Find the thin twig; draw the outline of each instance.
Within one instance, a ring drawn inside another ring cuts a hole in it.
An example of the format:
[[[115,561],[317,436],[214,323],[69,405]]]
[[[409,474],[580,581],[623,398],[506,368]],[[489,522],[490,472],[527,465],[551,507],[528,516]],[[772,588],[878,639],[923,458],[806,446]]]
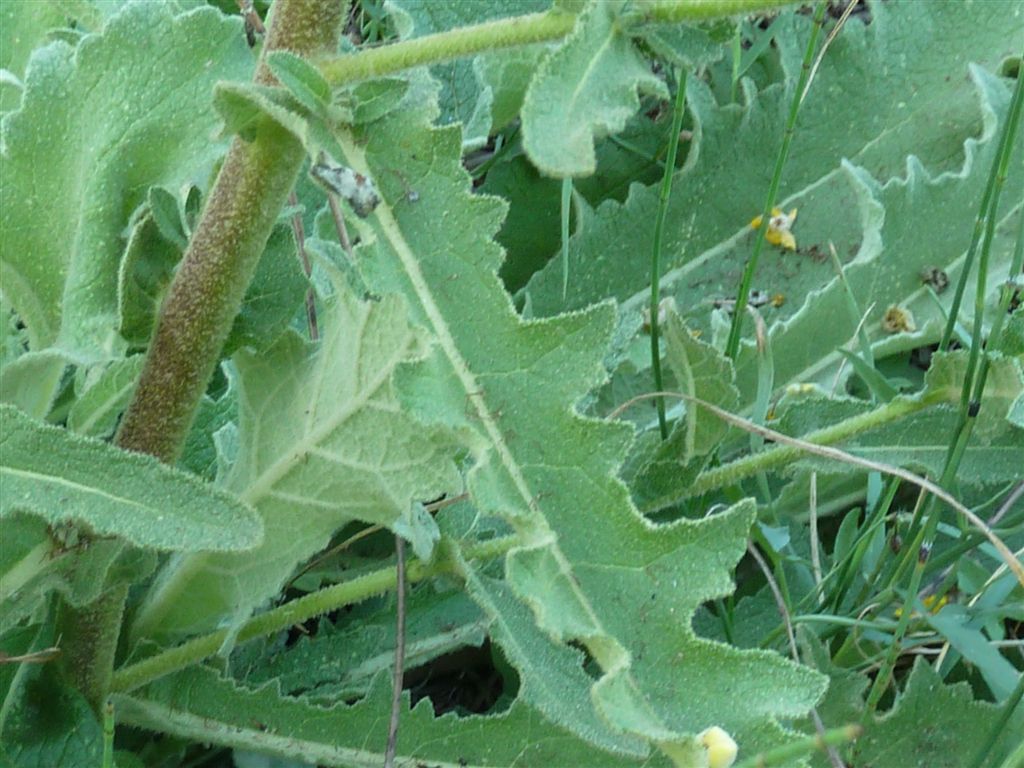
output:
[[[353,250],[344,220],[344,216],[336,197],[333,193],[328,192],[327,196],[332,216],[340,243],[348,258],[350,263],[354,264]]]
[[[384,768],[393,768],[396,749],[401,707],[401,698],[403,687],[403,682],[405,647],[405,628],[406,614],[405,595],[406,591],[405,578],[405,543],[402,537],[395,535],[396,557],[396,610],[397,614],[395,654],[393,676],[393,690],[391,712],[385,757]]]
[[[1012,491],[993,517],[989,519],[988,523],[991,527],[997,525],[1001,520],[1014,505],[1024,494],[1024,481],[1020,481]]]
[[[297,210],[292,217],[292,227],[300,259],[307,279],[311,278],[311,264],[305,246],[304,228],[301,215]],[[315,293],[311,284],[307,290],[306,301],[307,324],[310,338],[313,342],[319,339],[319,335],[315,301]],[[294,190],[289,197],[289,206],[298,207],[299,203]]]
[[[802,664],[790,614],[780,589],[769,567],[756,548],[752,543],[748,543],[747,550],[756,562],[764,575],[775,600],[777,608],[784,623],[793,660],[798,664]],[[826,734],[825,728],[816,708],[812,707],[810,711],[812,720],[816,731],[821,738],[831,762],[834,768],[846,768],[843,761],[833,746],[824,741]]]
[[[638,395],[620,406],[609,417],[612,421],[626,408],[640,401],[661,397],[676,397],[699,405],[728,423],[746,431],[759,434],[770,440],[816,455],[874,471],[898,477],[911,483],[946,503],[982,532],[998,551],[1007,565],[1014,573],[1022,585],[1024,585],[1024,567],[1002,540],[992,532],[988,525],[945,490],[932,481],[895,466],[862,458],[838,449],[801,440],[753,423],[701,399],[683,393],[666,391]]]

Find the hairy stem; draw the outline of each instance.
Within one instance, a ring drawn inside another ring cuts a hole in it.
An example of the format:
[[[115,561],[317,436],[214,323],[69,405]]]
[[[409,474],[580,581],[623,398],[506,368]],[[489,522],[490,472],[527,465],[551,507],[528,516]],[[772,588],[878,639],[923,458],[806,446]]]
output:
[[[805,453],[802,449],[785,445],[779,445],[759,453],[747,456],[709,470],[699,475],[687,490],[686,497],[692,497],[739,482],[760,472],[777,469],[804,457]],[[898,399],[865,413],[854,416],[827,427],[808,433],[801,440],[818,445],[832,445],[860,434],[866,431],[905,417],[944,399],[942,395],[937,394],[929,398],[922,398],[918,400]],[[680,501],[677,493],[667,497],[655,499],[644,505],[641,511],[648,514]]]
[[[562,11],[551,11],[495,20],[364,50],[356,54],[323,59],[318,63],[322,74],[334,87],[395,73],[418,66],[435,64],[500,49],[545,42],[557,42],[570,33],[575,26],[576,16]],[[793,0],[708,0],[684,3],[672,0],[655,4],[620,20],[625,26],[650,22],[673,23],[738,15],[773,9],[795,4]]]
[[[252,618],[243,625],[236,635],[236,643],[240,644],[252,639],[274,633],[314,617],[353,603],[361,601],[395,588],[398,578],[396,567],[387,567],[312,593]],[[199,637],[130,666],[119,669],[114,673],[111,689],[117,692],[128,692],[159,678],[188,667],[217,652],[230,632],[227,628]],[[506,553],[521,542],[516,536],[508,536],[465,547],[463,554],[467,559],[494,559]],[[412,584],[440,574],[456,573],[451,561],[439,560],[432,563],[413,562],[407,566],[405,574],[407,584]]]
[[[116,441],[121,447],[153,455],[168,463],[175,463],[199,404],[276,218],[295,182],[304,156],[300,141],[268,119],[257,130],[252,142],[235,138],[216,181],[205,210],[164,303],[136,393],[126,413]],[[335,0],[279,0],[262,56],[274,50],[289,50],[306,57],[335,49],[346,4]],[[275,83],[268,67],[261,61],[254,80],[262,86]]]

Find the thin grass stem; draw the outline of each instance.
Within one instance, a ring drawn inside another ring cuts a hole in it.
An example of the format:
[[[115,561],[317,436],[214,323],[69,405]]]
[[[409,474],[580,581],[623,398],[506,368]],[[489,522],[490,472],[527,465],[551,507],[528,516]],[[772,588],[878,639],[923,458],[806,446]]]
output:
[[[752,254],[745,267],[736,299],[725,353],[728,358],[735,358],[738,354],[742,328],[749,292],[768,230],[772,210],[777,199],[783,169],[787,160],[794,135],[796,122],[805,91],[808,85],[818,37],[821,30],[828,2],[823,1],[818,4],[815,14],[812,29],[805,52],[799,79],[792,98],[781,147],[778,154],[756,237]]]
[[[677,91],[673,109],[673,119],[668,142],[668,149],[660,192],[654,232],[651,267],[651,291],[649,307],[652,368],[656,392],[663,389],[663,377],[661,365],[659,312],[660,308],[660,286],[661,258],[665,222],[671,193],[680,133],[685,110],[686,70],[678,70],[677,75]],[[663,440],[668,438],[668,429],[664,399],[656,398],[656,405],[660,432]]]

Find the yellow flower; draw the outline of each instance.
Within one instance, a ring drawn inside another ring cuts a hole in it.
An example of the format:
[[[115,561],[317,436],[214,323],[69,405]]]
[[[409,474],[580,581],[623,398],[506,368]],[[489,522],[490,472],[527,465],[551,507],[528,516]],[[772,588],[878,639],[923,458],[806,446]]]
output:
[[[698,737],[707,751],[709,768],[730,768],[735,761],[738,751],[738,745],[725,730],[718,726],[712,726],[701,733]]]
[[[796,250],[796,243],[795,238],[791,232],[791,228],[797,217],[797,208],[791,209],[788,215],[778,208],[773,208],[771,214],[766,235],[766,239],[770,244],[783,247],[788,250]],[[751,221],[750,226],[755,230],[761,227],[763,217],[759,215]]]

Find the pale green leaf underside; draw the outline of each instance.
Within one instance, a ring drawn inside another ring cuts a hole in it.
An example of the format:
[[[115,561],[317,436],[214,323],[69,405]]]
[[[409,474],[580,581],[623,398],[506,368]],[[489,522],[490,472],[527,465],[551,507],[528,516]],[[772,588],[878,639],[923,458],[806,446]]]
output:
[[[620,29],[617,17],[625,3],[604,0],[590,4],[579,17],[575,28],[558,49],[541,64],[526,93],[522,111],[524,146],[532,162],[545,174],[557,177],[584,176],[593,173],[596,167],[594,144],[595,137],[620,131],[639,106],[638,91],[667,95],[667,90],[635,48],[630,38]]]
[[[290,331],[262,355],[242,352],[235,356],[239,409],[239,454],[223,485],[258,510],[267,530],[265,546],[240,556],[199,556],[177,560],[164,571],[142,609],[135,633],[171,635],[211,629],[227,616],[245,617],[253,607],[274,596],[296,566],[326,545],[333,532],[352,519],[391,526],[414,501],[435,498],[443,492],[457,492],[460,483],[449,457],[450,445],[440,430],[423,428],[402,412],[393,391],[392,377],[397,367],[423,353],[423,337],[408,326],[404,302],[396,297],[360,303],[336,280],[335,293],[320,306],[320,342],[311,345]]]
[[[588,694],[609,729],[688,751],[695,733],[716,723],[745,739],[745,748],[755,749],[784,739],[772,716],[797,714],[809,707],[820,691],[820,678],[771,654],[749,654],[693,639],[688,618],[700,602],[730,590],[729,572],[743,551],[752,510],[749,504],[709,520],[660,528],[647,524],[632,507],[625,486],[614,477],[632,433],[628,426],[586,419],[573,412],[574,404],[604,377],[602,362],[614,321],[607,305],[550,320],[526,322],[516,315],[495,274],[502,254],[490,238],[500,222],[501,206],[492,199],[471,196],[459,159],[461,143],[456,129],[431,129],[412,112],[382,120],[363,136],[339,135],[348,165],[376,181],[385,201],[361,225],[361,267],[375,291],[403,291],[417,320],[438,340],[424,366],[401,374],[402,399],[426,422],[447,424],[466,436],[477,463],[468,476],[472,499],[482,514],[506,517],[525,541],[506,561],[506,578],[515,596],[531,607],[540,629],[556,642],[580,641],[604,670]],[[555,655],[519,669],[522,675],[564,674],[566,662]],[[584,738],[593,735],[593,717],[581,712],[559,722]],[[420,198],[412,202],[393,170],[399,167]],[[739,710],[727,690],[744,690],[750,706]],[[544,681],[534,678],[524,692],[542,691]]]
[[[58,343],[69,353],[87,360],[117,354],[118,348],[117,264],[123,249],[122,232],[133,210],[144,200],[149,186],[159,184],[174,190],[186,181],[205,182],[211,164],[224,147],[211,139],[219,120],[211,105],[212,87],[220,79],[245,79],[253,64],[238,20],[222,16],[218,10],[206,8],[176,16],[164,3],[139,2],[128,5],[108,22],[102,33],[86,35],[75,49],[61,41],[38,49],[29,62],[22,108],[2,122],[5,146],[0,239],[19,246],[4,249],[0,270],[6,293],[28,329],[31,347],[36,350]]]
[[[2,462],[0,466],[0,516],[18,511],[31,512],[53,524],[68,522],[84,523],[98,534],[119,536],[138,546],[167,551],[224,551],[249,549],[262,540],[262,525],[253,510],[237,498],[144,455],[123,452],[107,444],[37,422],[9,406],[0,406]]]

